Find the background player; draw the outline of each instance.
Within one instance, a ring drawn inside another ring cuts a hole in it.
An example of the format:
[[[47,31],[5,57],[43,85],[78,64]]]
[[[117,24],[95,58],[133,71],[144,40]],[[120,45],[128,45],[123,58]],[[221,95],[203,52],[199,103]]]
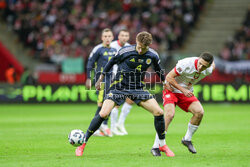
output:
[[[86,88],[89,89],[91,88],[91,73],[92,69],[95,69],[95,81],[97,81],[104,67],[112,57],[116,54],[116,50],[115,49],[110,47],[110,44],[114,37],[112,32],[111,29],[107,28],[102,31],[102,35],[101,37],[102,43],[96,46],[92,51],[89,57],[87,65],[87,73]],[[98,115],[101,109],[103,100],[108,89],[110,85],[111,79],[111,73],[106,75],[104,82],[105,82],[105,88],[99,91],[97,91],[98,97],[97,103],[98,107],[95,115]],[[109,128],[108,127],[107,123],[107,119],[106,119],[100,129],[104,134],[105,135],[111,137],[112,135]],[[97,131],[96,135],[101,135],[99,131]]]
[[[182,140],[182,144],[186,146],[191,153],[196,153],[196,151],[192,144],[191,139],[193,135],[198,128],[202,119],[204,112],[203,108],[201,104],[197,98],[193,94],[193,85],[205,77],[211,74],[215,67],[213,60],[213,55],[208,52],[204,52],[198,57],[192,57],[179,60],[175,68],[170,71],[166,77],[166,81],[170,84],[167,84],[167,89],[163,90],[163,103],[165,115],[165,131],[167,131],[168,127],[172,120],[175,114],[175,105],[177,105],[183,110],[187,112],[191,112],[193,115],[189,123],[188,124],[188,128],[186,134]],[[151,153],[155,156],[161,156],[159,148],[159,143],[157,133],[156,135],[155,141],[152,150],[151,148]],[[168,147],[166,154],[168,156],[174,156],[174,154]]]
[[[106,96],[106,100],[104,102],[100,113],[93,118],[87,131],[86,132],[85,140],[82,146],[77,147],[76,152],[76,156],[82,156],[86,143],[91,136],[100,126],[104,119],[108,116],[115,104],[121,105],[124,101],[127,96],[137,104],[141,106],[153,114],[154,118],[155,128],[159,137],[160,148],[162,151],[166,151],[165,136],[165,132],[164,134],[165,126],[163,112],[157,102],[150,93],[146,90],[144,88],[145,85],[141,82],[144,79],[146,70],[152,65],[154,64],[155,70],[160,77],[163,82],[165,80],[163,75],[161,73],[161,68],[159,64],[160,62],[158,54],[152,49],[148,47],[152,42],[152,37],[150,33],[146,32],[140,32],[136,37],[136,46],[131,46],[125,47],[120,50],[115,57],[113,57],[105,67],[99,79],[96,84],[96,88],[100,90],[100,84],[104,78],[106,72],[110,70],[114,64],[118,64],[118,72],[115,80],[111,85],[109,92]]]
[[[129,114],[132,107],[133,101],[128,98],[127,98],[125,102],[122,107],[120,115],[118,121],[118,107],[114,107],[110,114],[111,126],[111,130],[112,134],[117,135],[126,135],[128,134],[125,128],[124,122],[125,123],[126,116]],[[110,46],[118,51],[123,47],[125,46],[129,46],[130,44],[128,43],[130,36],[128,30],[124,29],[123,29],[119,32],[118,36],[118,40],[111,42]],[[114,77],[117,72],[118,65],[114,65],[113,67],[113,71]]]

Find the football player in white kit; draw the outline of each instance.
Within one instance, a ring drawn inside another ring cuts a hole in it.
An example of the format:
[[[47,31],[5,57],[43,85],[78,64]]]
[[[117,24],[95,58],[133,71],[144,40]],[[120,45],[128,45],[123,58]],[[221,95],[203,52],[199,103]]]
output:
[[[193,114],[192,118],[188,124],[188,128],[186,133],[181,142],[185,146],[186,146],[191,153],[197,153],[191,141],[192,136],[198,128],[202,119],[204,112],[203,108],[201,104],[197,98],[193,94],[193,85],[205,77],[211,74],[215,68],[215,65],[213,59],[213,55],[208,52],[204,52],[198,57],[192,57],[183,59],[178,61],[176,67],[169,72],[166,77],[166,88],[163,92],[163,103],[165,115],[165,131],[167,132],[169,125],[174,117],[175,113],[175,106],[177,105],[186,112],[189,112]],[[151,148],[151,153],[155,156],[161,156],[159,148],[159,139],[156,133],[155,141],[152,150]],[[165,152],[167,156],[171,157],[175,156],[173,152],[168,148]]]
[[[114,107],[112,111],[110,116],[111,124],[111,131],[113,135],[127,135],[128,133],[125,128],[125,120],[131,109],[134,102],[128,98],[127,98],[121,110],[121,112],[118,121],[118,115],[119,109],[118,111],[119,106]],[[116,49],[118,52],[122,47],[126,46],[130,46],[129,45],[128,41],[130,37],[128,30],[124,29],[121,29],[118,35],[118,40],[111,42],[111,47]],[[114,77],[117,72],[117,65],[114,65],[113,68],[113,75]]]

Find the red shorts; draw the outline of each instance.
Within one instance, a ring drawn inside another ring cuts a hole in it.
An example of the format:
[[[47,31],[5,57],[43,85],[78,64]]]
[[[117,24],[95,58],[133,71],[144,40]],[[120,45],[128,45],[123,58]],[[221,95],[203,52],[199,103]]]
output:
[[[183,110],[187,112],[188,112],[188,108],[192,102],[199,101],[195,96],[190,97],[186,97],[184,94],[180,93],[174,93],[168,90],[163,90],[163,106],[165,106],[167,104],[171,103],[177,105]]]

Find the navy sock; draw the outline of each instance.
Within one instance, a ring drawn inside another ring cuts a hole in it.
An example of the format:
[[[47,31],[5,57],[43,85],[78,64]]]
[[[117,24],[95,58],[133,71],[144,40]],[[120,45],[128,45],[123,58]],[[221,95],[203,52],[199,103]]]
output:
[[[86,132],[85,143],[86,143],[91,136],[100,126],[104,120],[104,118],[102,118],[99,114],[95,116],[92,120],[89,126],[89,127]]]
[[[162,115],[160,116],[154,116],[154,123],[156,131],[159,137],[159,139],[165,139],[165,125],[164,116]]]
[[[107,125],[108,123],[109,117],[108,115],[108,119],[107,117],[103,122],[104,125]]]

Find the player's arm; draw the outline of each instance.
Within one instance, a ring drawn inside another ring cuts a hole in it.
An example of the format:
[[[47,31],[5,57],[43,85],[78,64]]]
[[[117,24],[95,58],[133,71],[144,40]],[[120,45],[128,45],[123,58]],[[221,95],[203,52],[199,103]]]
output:
[[[90,55],[88,59],[87,68],[87,79],[85,85],[87,89],[90,89],[91,87],[91,75],[92,69],[94,69],[95,62],[98,60],[99,56],[98,52],[94,49],[96,48],[94,48]]]
[[[173,69],[167,74],[166,78],[166,82],[167,82],[171,85],[175,87],[175,88],[180,90],[184,95],[188,97],[192,97],[193,95],[193,93],[187,89],[186,89],[179,85],[175,79],[175,77],[177,77],[179,75],[175,68]]]
[[[160,65],[160,60],[161,59],[157,58],[153,61],[154,69],[157,74],[161,79],[161,80],[164,84],[165,80],[164,71],[162,69]]]
[[[101,87],[100,83],[102,82],[104,78],[106,73],[110,71],[110,70],[113,66],[113,65],[118,63],[120,61],[121,57],[118,53],[117,55],[111,58],[109,62],[108,62],[104,68],[104,69],[95,85],[96,89],[99,90],[100,90],[100,85]]]

